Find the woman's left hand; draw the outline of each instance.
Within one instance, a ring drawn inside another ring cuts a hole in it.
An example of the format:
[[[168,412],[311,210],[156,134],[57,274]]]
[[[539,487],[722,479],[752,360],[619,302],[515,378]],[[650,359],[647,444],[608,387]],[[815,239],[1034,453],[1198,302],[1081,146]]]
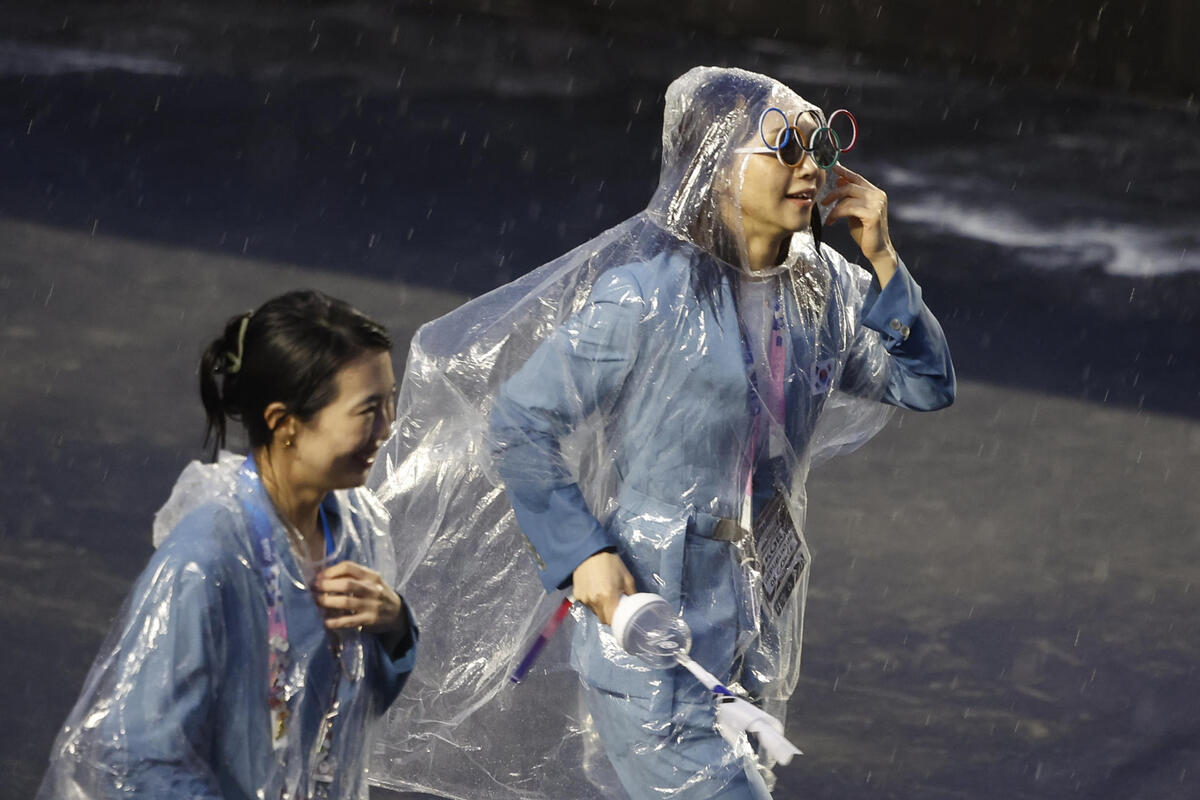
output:
[[[829,224],[846,218],[851,236],[875,269],[881,286],[885,285],[894,273],[898,263],[898,258],[888,232],[887,209],[887,195],[862,176],[838,163],[831,170],[836,177],[834,186],[820,202],[825,206],[832,206],[824,223]]]
[[[374,570],[350,561],[342,561],[318,573],[314,580],[313,589],[316,602],[326,613],[325,627],[332,629],[353,628],[359,627],[374,634],[404,629],[408,623],[401,598]]]

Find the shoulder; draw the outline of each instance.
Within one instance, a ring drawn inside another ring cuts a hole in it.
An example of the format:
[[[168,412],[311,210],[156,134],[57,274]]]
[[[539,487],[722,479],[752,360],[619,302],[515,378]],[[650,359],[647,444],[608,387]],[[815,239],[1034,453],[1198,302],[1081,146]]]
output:
[[[151,560],[151,567],[166,574],[176,574],[183,580],[201,578],[207,581],[230,575],[236,567],[252,557],[245,532],[247,528],[242,512],[223,501],[214,500],[197,505],[175,525],[162,541]]]
[[[127,602],[124,625],[127,635],[142,636],[149,631],[140,620],[171,621],[159,631],[169,636],[210,627],[231,592],[237,592],[238,575],[245,572],[252,556],[233,545],[237,538],[232,532],[237,528],[230,511],[218,503],[204,503],[187,513],[162,541],[137,579]]]
[[[842,254],[827,243],[821,243],[820,250],[822,260],[828,268],[832,277],[841,282],[854,276],[856,272],[862,272],[861,268],[849,262]]]
[[[866,296],[871,284],[872,274],[869,270],[848,261],[843,255],[828,244],[822,243],[821,248],[822,259],[828,268],[831,279],[844,299],[848,301],[856,298],[861,302],[862,298]]]
[[[679,297],[690,284],[691,262],[686,253],[679,251],[664,251],[646,260],[630,262],[609,269],[598,278],[592,294],[593,302],[615,302],[640,305],[660,297]]]

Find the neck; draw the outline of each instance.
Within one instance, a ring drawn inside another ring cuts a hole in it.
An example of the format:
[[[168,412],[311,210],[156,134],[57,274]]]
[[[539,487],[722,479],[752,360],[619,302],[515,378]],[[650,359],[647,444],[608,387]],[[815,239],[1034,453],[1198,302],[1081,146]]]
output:
[[[748,261],[748,268],[753,271],[760,271],[774,267],[782,263],[786,255],[786,248],[790,235],[775,237],[747,238]]]
[[[760,230],[749,220],[743,218],[744,232],[747,247],[748,267],[751,271],[758,271],[774,267],[783,262],[786,257],[792,232],[780,229]]]
[[[728,197],[722,200],[720,208],[723,221],[732,230],[741,229],[746,245],[748,262],[746,266],[753,272],[769,269],[778,265],[785,260],[793,231],[766,225],[752,218],[748,218],[733,207]]]
[[[296,478],[293,460],[276,447],[265,446],[255,449],[254,456],[262,482],[280,518],[294,533],[298,533],[308,552],[300,554],[311,559],[313,553],[322,553],[324,548],[324,534],[319,523],[319,505],[328,491],[322,488],[307,486]]]

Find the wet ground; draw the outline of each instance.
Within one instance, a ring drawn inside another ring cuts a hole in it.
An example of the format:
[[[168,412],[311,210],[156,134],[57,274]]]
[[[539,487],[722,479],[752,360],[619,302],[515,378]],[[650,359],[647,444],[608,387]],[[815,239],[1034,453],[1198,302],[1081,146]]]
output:
[[[27,798],[110,619],[149,552],[149,521],[185,461],[198,456],[202,423],[193,370],[202,342],[228,316],[291,286],[310,285],[349,299],[386,322],[403,342],[419,323],[544,261],[642,208],[655,182],[662,88],[694,63],[731,63],[775,74],[821,105],[854,109],[864,129],[852,166],[889,191],[895,240],[949,334],[963,387],[956,407],[933,416],[905,415],[857,455],[828,464],[811,479],[810,539],[816,552],[802,677],[788,731],[808,754],[780,774],[779,798],[1188,798],[1200,795],[1200,501],[1196,493],[1200,456],[1200,237],[1194,225],[1200,191],[1200,127],[1192,105],[961,76],[925,67],[885,68],[842,54],[694,35],[584,30],[553,23],[342,3],[306,14],[276,10],[206,15],[199,4],[179,3],[132,16],[94,4],[66,9],[60,22],[32,11],[13,14],[13,38],[0,41],[0,438],[0,554],[5,654],[0,660],[0,797]]]

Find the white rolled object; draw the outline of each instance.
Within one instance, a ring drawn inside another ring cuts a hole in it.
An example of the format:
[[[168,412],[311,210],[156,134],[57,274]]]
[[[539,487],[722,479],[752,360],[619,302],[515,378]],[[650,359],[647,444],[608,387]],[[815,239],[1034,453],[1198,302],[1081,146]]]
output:
[[[652,666],[661,669],[673,665],[679,658],[687,656],[691,646],[691,634],[688,626],[665,599],[655,593],[635,593],[621,598],[613,615],[611,626],[614,636],[625,651],[642,659]]]
[[[716,726],[723,737],[734,747],[744,732],[755,734],[763,748],[775,762],[785,765],[802,752],[784,737],[782,721],[745,700],[730,694],[728,689],[713,675],[687,656],[691,644],[690,629],[661,596],[651,593],[637,593],[622,597],[613,616],[611,626],[614,636],[624,650],[659,668],[678,663],[685,667],[707,688],[719,694],[716,700]]]
[[[732,745],[742,732],[755,734],[759,741],[770,757],[780,764],[787,765],[795,755],[803,753],[783,735],[783,724],[776,718],[745,700],[737,697],[726,696],[718,699],[716,707],[717,728]]]
[[[730,691],[713,675],[689,657],[680,657],[676,660],[694,675],[706,688],[723,695],[731,695]]]

